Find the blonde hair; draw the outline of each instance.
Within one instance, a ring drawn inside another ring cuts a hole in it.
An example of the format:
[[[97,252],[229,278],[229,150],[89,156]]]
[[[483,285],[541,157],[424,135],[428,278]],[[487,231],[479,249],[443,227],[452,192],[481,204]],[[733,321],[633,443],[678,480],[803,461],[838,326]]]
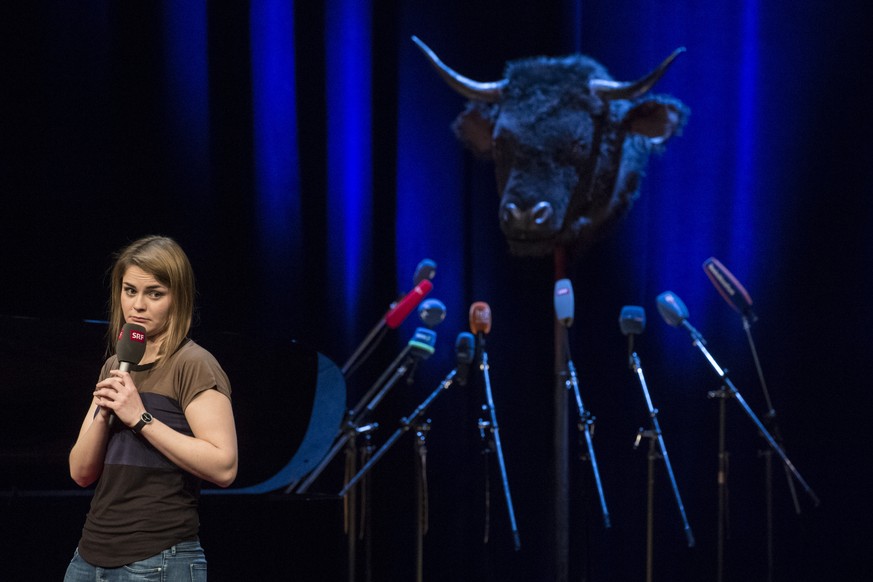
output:
[[[195,286],[193,270],[186,254],[173,239],[163,236],[152,235],[140,239],[128,245],[116,254],[110,277],[109,323],[108,336],[110,351],[114,354],[118,336],[125,322],[124,314],[121,306],[122,282],[125,273],[129,267],[135,266],[150,274],[160,283],[169,289],[172,299],[170,307],[165,338],[159,349],[157,365],[161,365],[167,355],[174,353],[187,337],[192,323],[194,308]]]

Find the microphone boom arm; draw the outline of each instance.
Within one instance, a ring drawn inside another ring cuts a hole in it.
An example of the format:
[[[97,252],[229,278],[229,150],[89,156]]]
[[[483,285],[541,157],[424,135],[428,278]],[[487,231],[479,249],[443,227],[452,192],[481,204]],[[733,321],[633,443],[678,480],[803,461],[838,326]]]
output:
[[[387,330],[384,315],[374,326],[343,365],[341,371],[345,379],[348,379],[357,369],[360,364],[376,346],[384,336]]]
[[[338,494],[342,498],[357,483],[403,434],[409,430],[414,422],[423,414],[441,392],[449,388],[453,382],[457,369],[451,371],[435,390],[409,415],[400,420],[401,425],[386,441],[382,446],[367,462],[358,472],[355,476],[353,476]]]
[[[705,346],[702,338],[695,337],[692,333],[693,345],[697,347],[709,362],[724,383],[730,396],[738,402],[744,411],[756,426],[769,445],[778,455],[786,467],[811,498],[816,506],[820,505],[820,500],[811,488],[761,421],[752,410],[733,383],[727,376],[725,370],[721,368]]]
[[[673,470],[669,458],[657,417],[658,411],[653,405],[638,355],[633,351],[631,358],[631,365],[633,370],[639,378],[640,383],[646,402],[651,420],[652,432],[657,441],[661,455],[664,461],[683,524],[689,549],[695,546],[695,541],[691,527],[688,521]]]
[[[513,537],[514,545],[516,552],[521,548],[520,536],[516,521],[508,480],[506,467],[502,449],[492,392],[490,380],[488,358],[480,333],[481,357],[480,368],[483,373],[485,387],[487,407],[490,414],[490,429],[492,436],[499,466],[511,529]]]
[[[347,418],[338,430],[333,446],[319,464],[307,476],[296,489],[296,493],[305,493],[312,484],[321,474],[330,462],[358,431],[358,426],[361,421],[366,419],[397,381],[404,376],[416,358],[408,344],[404,349],[362,398],[354,408],[348,411]],[[294,484],[285,491],[290,492]]]

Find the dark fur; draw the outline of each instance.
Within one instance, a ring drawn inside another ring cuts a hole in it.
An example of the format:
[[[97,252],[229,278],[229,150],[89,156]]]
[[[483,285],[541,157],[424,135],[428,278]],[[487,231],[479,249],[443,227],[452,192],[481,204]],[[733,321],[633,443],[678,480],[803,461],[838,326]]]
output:
[[[561,58],[540,57],[508,63],[505,78],[509,81],[498,104],[469,102],[452,126],[460,140],[477,155],[494,161],[498,189],[501,196],[500,223],[513,254],[535,256],[549,255],[558,244],[581,253],[628,212],[637,197],[642,176],[650,154],[663,148],[663,143],[683,128],[689,112],[680,101],[668,96],[649,95],[632,101],[604,102],[587,88],[590,77],[610,79],[601,65],[587,57],[577,55]],[[539,202],[540,214],[531,212]],[[545,210],[542,202],[547,202],[551,210]]]

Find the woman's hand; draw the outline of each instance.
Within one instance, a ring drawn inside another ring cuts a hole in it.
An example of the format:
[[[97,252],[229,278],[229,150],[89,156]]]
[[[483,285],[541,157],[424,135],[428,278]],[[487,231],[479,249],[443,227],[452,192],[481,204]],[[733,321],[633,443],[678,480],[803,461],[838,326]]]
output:
[[[101,409],[101,414],[108,416],[112,411],[124,425],[129,427],[135,424],[145,409],[136,386],[128,372],[117,370],[110,370],[110,376],[97,384],[93,393],[96,403]]]

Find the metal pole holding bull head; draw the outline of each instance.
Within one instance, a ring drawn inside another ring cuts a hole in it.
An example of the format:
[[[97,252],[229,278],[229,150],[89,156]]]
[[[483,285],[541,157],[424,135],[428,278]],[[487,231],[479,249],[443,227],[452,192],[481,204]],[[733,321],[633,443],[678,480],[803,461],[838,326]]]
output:
[[[416,37],[411,37],[441,77],[452,89],[470,101],[452,125],[455,134],[476,156],[494,161],[499,200],[498,219],[512,255],[554,257],[555,280],[566,278],[569,255],[579,256],[621,219],[636,200],[649,154],[658,150],[684,127],[689,111],[677,98],[647,94],[683,50],[679,48],[648,74],[633,82],[615,81],[597,61],[582,55],[520,59],[507,63],[503,78],[492,82],[477,82],[447,67],[431,49]],[[569,541],[568,392],[562,377],[565,373],[566,328],[555,319],[554,484],[555,581],[569,579]]]

